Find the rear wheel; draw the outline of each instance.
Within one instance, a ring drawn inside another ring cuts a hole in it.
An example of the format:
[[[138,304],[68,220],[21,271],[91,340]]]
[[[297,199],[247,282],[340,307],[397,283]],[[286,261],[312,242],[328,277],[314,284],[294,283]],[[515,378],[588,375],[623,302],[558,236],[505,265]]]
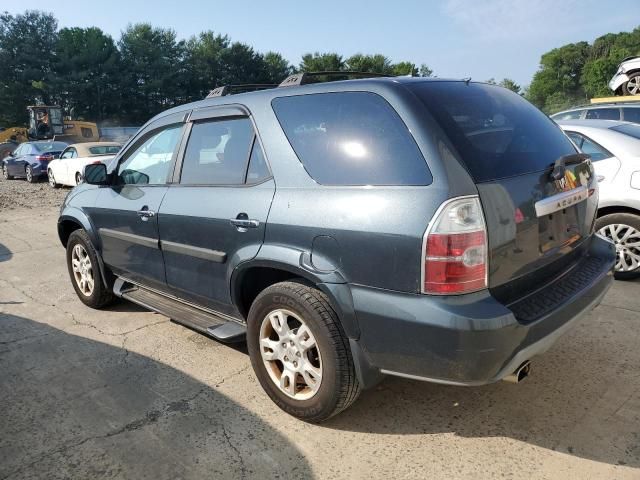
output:
[[[48,172],[48,181],[50,186],[55,189],[58,188],[59,188],[60,184],[56,183],[54,176],[54,175],[51,169],[49,169]]]
[[[84,304],[93,308],[101,308],[113,302],[115,298],[111,289],[103,282],[97,255],[89,237],[84,230],[79,229],[72,232],[67,243],[67,261],[68,271],[74,288],[79,298]]]
[[[258,379],[268,395],[282,410],[300,419],[311,422],[321,422],[344,410],[356,400],[360,391],[348,342],[337,317],[324,294],[316,289],[294,282],[282,282],[269,287],[259,294],[251,307],[248,318],[247,341],[252,365]]]
[[[602,216],[596,220],[596,229],[600,235],[607,237],[615,243],[617,256],[615,268],[615,278],[620,279],[631,279],[640,276],[640,216],[628,213],[615,213]]]
[[[622,85],[622,91],[624,95],[640,95],[640,72],[636,72],[629,75],[629,79]]]
[[[13,176],[9,174],[7,165],[5,164],[2,169],[4,179],[8,180],[12,180],[14,178]]]
[[[27,166],[25,171],[26,177],[27,182],[31,183],[35,183],[36,181],[36,179],[33,173],[32,167],[31,166]]]
[[[81,173],[77,172],[75,176],[76,185],[79,185],[83,181]]]

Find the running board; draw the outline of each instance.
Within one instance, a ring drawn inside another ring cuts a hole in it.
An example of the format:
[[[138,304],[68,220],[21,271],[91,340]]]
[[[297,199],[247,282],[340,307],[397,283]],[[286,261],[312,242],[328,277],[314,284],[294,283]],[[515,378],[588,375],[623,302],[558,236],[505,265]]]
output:
[[[114,294],[120,297],[168,317],[174,321],[212,337],[217,340],[224,343],[232,343],[244,341],[247,328],[242,324],[211,312],[197,307],[129,282],[121,278],[117,278],[114,287]]]

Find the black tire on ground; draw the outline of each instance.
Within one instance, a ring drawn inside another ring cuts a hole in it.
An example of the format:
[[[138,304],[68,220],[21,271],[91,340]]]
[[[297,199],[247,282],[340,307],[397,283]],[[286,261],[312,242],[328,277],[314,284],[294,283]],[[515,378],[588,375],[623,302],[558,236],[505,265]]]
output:
[[[75,176],[76,185],[80,185],[78,184],[82,183],[82,177],[81,173],[77,172]]]
[[[69,275],[73,286],[80,300],[86,305],[92,308],[100,309],[112,303],[116,298],[112,290],[112,286],[104,284],[101,274],[97,254],[89,237],[84,230],[79,229],[72,232],[68,240],[66,250],[66,258]],[[94,284],[92,293],[88,296],[81,292],[79,284],[74,275],[72,264],[72,258],[73,250],[76,245],[81,245],[87,253],[90,260],[93,274]]]
[[[636,89],[635,93],[630,90],[628,86],[629,82],[634,83],[640,85],[640,71],[632,73],[628,76],[629,80],[623,83],[621,89],[622,87],[622,91],[623,95],[640,95],[640,89]]]
[[[601,229],[611,225],[624,225],[630,227],[640,233],[640,216],[629,213],[613,213],[599,217],[596,221],[595,230],[615,241],[607,232],[600,232]],[[614,275],[616,279],[623,280],[627,280],[636,278],[640,276],[640,265],[633,270],[627,271],[623,271],[618,267],[619,261],[617,258],[616,269]],[[625,245],[621,248],[627,248],[635,255],[640,255],[640,248],[636,247],[629,247]],[[616,244],[617,256],[621,255],[620,250],[620,245]],[[624,237],[624,235],[629,229],[624,229],[620,231],[620,236]],[[635,241],[640,241],[638,237]]]
[[[273,401],[284,411],[304,421],[315,423],[321,422],[339,413],[350,406],[359,396],[361,389],[357,379],[348,341],[337,316],[331,307],[325,294],[316,289],[300,283],[288,281],[272,285],[261,292],[251,306],[248,317],[247,344],[253,369],[262,387]],[[285,309],[302,318],[315,338],[322,361],[322,379],[315,395],[305,400],[294,399],[286,395],[274,382],[267,371],[261,355],[260,338],[260,330],[262,322],[269,313],[278,309]]]
[[[37,178],[33,175],[33,171],[31,166],[27,166],[25,171],[26,175],[26,178],[27,182],[31,183],[35,183],[37,182]]]
[[[60,184],[56,183],[53,173],[49,168],[48,173],[48,180],[49,184],[52,188],[56,189],[60,187]]]
[[[9,175],[7,166],[5,165],[4,164],[2,169],[3,171],[3,176],[6,180],[10,180],[14,179],[14,176],[10,175]]]

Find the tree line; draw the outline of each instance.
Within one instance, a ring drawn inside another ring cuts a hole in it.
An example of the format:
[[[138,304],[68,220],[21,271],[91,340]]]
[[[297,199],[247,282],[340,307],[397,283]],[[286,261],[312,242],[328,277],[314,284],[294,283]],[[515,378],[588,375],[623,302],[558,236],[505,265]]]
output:
[[[342,56],[336,53],[308,53],[303,56],[298,66],[292,65],[278,52],[259,53],[249,45],[231,40],[227,35],[206,31],[185,40],[178,39],[174,31],[144,23],[129,25],[117,41],[97,27],[58,29],[57,20],[52,14],[38,11],[27,11],[22,14],[12,15],[6,12],[0,15],[0,126],[16,126],[26,124],[26,106],[39,103],[60,105],[75,118],[117,125],[140,125],[157,113],[173,106],[204,98],[212,88],[222,85],[252,83],[279,83],[288,75],[298,71],[352,70],[390,74],[431,76],[433,72],[425,65],[418,66],[408,61],[394,63],[383,54]]]
[[[615,73],[620,62],[626,57],[640,55],[640,26],[630,32],[612,33],[599,37],[591,44],[584,41],[568,44],[550,51],[542,55],[539,67],[526,93],[526,98],[549,114],[579,104],[588,103],[590,98],[615,95],[608,87],[608,82]]]

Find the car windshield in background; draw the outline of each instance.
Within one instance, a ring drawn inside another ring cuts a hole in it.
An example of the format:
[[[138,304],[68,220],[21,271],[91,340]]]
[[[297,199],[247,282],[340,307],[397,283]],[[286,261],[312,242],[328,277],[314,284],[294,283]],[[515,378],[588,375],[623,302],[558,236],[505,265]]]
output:
[[[551,165],[561,156],[576,153],[575,148],[554,122],[520,96],[504,88],[485,84],[448,81],[414,83],[409,87],[425,105],[449,138],[476,182],[484,182],[543,170]]]
[[[114,154],[118,153],[121,148],[121,146],[95,146],[89,148],[91,155],[105,155]]]
[[[640,125],[630,124],[623,124],[612,127],[610,129],[619,132],[632,137],[636,139],[640,139]]]
[[[60,151],[64,150],[67,146],[67,144],[62,142],[34,142],[32,145],[40,152]]]

